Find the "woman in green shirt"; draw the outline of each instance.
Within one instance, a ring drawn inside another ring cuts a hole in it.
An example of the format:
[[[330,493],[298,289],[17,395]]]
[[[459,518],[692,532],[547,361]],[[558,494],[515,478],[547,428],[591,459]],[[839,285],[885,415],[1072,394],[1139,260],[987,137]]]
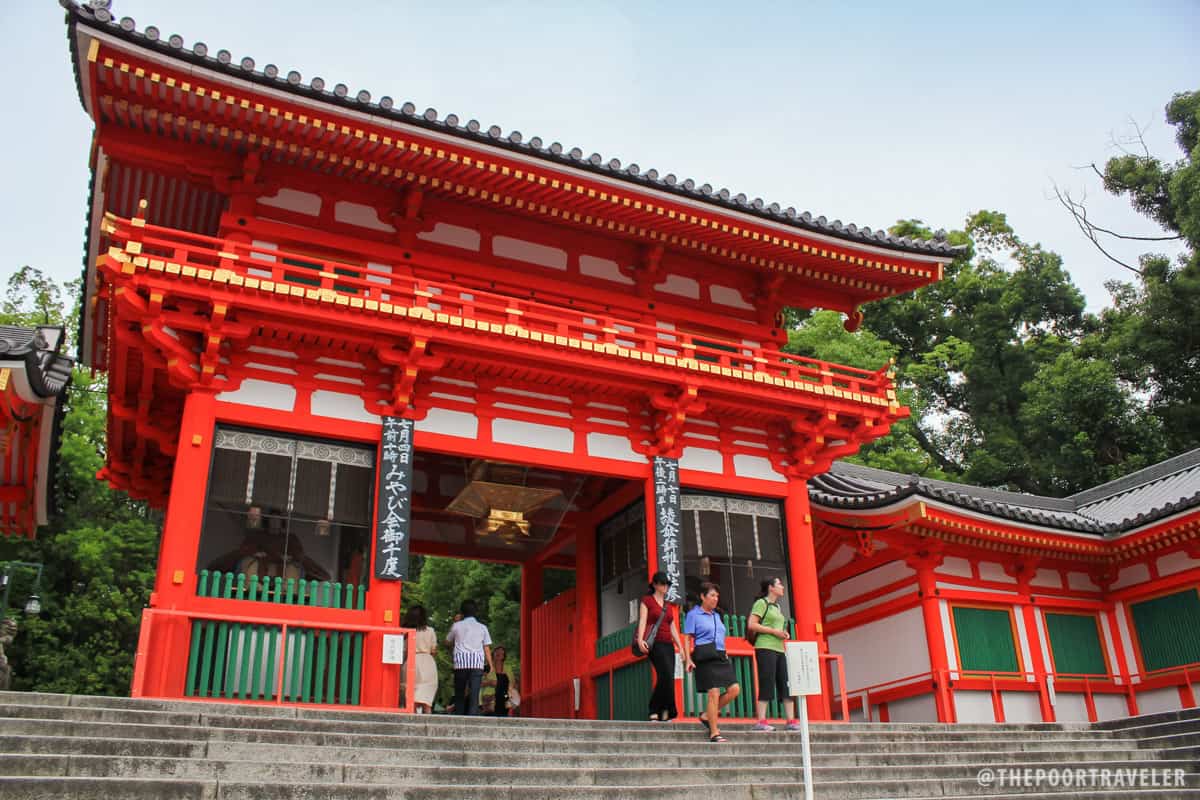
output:
[[[758,688],[758,721],[752,730],[765,732],[775,730],[766,720],[768,703],[775,699],[781,700],[788,716],[786,729],[790,731],[799,730],[800,726],[795,714],[795,704],[789,694],[784,643],[788,638],[786,618],[778,604],[785,591],[781,578],[773,577],[762,581],[760,597],[753,604],[746,628],[757,636],[754,643],[757,668]]]

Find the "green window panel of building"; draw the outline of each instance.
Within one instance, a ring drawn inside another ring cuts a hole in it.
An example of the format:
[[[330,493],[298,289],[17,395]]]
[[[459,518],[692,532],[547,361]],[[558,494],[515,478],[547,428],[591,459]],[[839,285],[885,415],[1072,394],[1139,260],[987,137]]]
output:
[[[1136,603],[1130,605],[1136,636],[1140,647],[1144,669],[1150,671],[1200,662],[1200,595],[1194,587],[1189,589]]]
[[[969,607],[954,607],[952,611],[961,670],[965,672],[1003,672],[1014,673],[1020,671],[1013,634],[1011,613],[1007,610]]]
[[[1101,643],[1099,626],[1097,616],[1089,614],[1045,613],[1046,630],[1049,638],[1055,672],[1061,675],[1107,675],[1109,671]]]

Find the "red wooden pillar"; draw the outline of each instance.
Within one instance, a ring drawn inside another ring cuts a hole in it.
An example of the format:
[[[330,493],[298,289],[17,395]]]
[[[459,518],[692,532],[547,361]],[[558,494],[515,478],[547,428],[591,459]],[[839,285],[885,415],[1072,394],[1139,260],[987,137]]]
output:
[[[943,557],[934,553],[910,557],[906,562],[916,571],[927,645],[933,679],[935,705],[939,722],[954,722],[955,718],[952,696],[949,689],[950,671],[940,610],[940,602],[937,596],[935,569]]]
[[[401,674],[401,666],[383,664],[383,633],[373,632],[365,636],[362,672],[362,705],[394,707],[399,697]],[[378,580],[373,576],[374,564],[369,582],[365,606],[370,626],[400,627],[401,601],[402,581]]]
[[[520,685],[522,696],[527,697],[532,694],[533,686],[533,610],[542,603],[544,594],[543,583],[543,567],[534,560],[529,560],[521,565],[520,649]],[[544,642],[542,646],[550,646],[554,643]]]
[[[581,690],[579,717],[586,719],[596,719],[594,685],[587,673],[595,656],[595,645],[599,637],[598,614],[598,601],[597,548],[595,525],[588,525],[577,530],[575,548],[576,578],[575,673],[580,679]]]
[[[168,505],[161,539],[154,591],[150,599],[151,608],[185,609],[191,606],[196,595],[197,579],[197,557],[215,431],[215,395],[211,391],[193,390],[185,398]],[[191,625],[185,618],[160,618],[156,622],[146,655],[149,663],[145,666],[145,691],[149,694],[168,697],[184,696]]]
[[[788,491],[785,503],[785,517],[790,576],[790,588],[796,615],[796,631],[798,640],[816,641],[820,654],[828,653],[828,647],[824,636],[812,525],[807,485],[805,479],[793,477],[788,480]],[[808,715],[811,720],[830,720],[828,685],[822,695],[808,697]]]

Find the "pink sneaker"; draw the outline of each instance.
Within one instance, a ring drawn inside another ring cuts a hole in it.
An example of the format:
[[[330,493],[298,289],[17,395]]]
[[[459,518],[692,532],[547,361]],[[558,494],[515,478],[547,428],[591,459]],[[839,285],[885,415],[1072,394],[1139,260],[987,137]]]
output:
[[[801,730],[801,724],[797,721],[794,720],[787,723],[785,729],[786,731],[795,732]]]
[[[775,730],[775,727],[771,725],[764,721],[759,721],[752,729],[752,731],[759,732],[770,732]]]

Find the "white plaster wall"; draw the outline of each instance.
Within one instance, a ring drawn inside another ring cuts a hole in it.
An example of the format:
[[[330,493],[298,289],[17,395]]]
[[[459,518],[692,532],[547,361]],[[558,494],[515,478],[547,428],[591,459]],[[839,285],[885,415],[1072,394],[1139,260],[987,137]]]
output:
[[[1182,708],[1177,687],[1171,686],[1150,690],[1137,692],[1136,696],[1139,714],[1147,714],[1178,710]]]
[[[952,628],[949,603],[945,600],[939,600],[938,608],[941,621],[944,640],[944,645],[949,669],[953,671],[958,669],[957,655],[957,650]]]
[[[888,703],[889,718],[890,722],[910,723],[937,722],[936,701],[932,694],[926,694],[894,701]]]
[[[685,447],[682,451],[679,463],[680,468],[707,472],[720,473],[724,471],[722,454],[716,450],[694,447]]]
[[[839,545],[827,562],[820,570],[820,574],[823,575],[835,569],[848,563],[853,560],[856,551],[847,545]]]
[[[902,561],[898,560],[888,563],[864,573],[843,581],[832,588],[828,603],[833,604],[842,602],[901,579],[915,575],[915,571]]]
[[[1119,571],[1117,579],[1112,586],[1113,589],[1117,589],[1122,588],[1150,580],[1150,574],[1148,566],[1143,563],[1139,563],[1125,567]]]
[[[1115,613],[1120,644],[1125,654],[1125,662],[1131,672],[1137,669],[1137,661],[1134,654],[1132,637],[1127,619],[1127,613],[1123,602],[1118,602],[1115,607]],[[1135,684],[1142,682],[1140,677],[1134,676],[1130,681]]]
[[[635,284],[634,280],[621,271],[618,263],[612,260],[588,255],[580,255],[579,260],[580,273],[587,276],[629,285]]]
[[[498,417],[492,421],[492,437],[495,442],[511,444],[569,453],[574,451],[574,434],[571,429]]]
[[[1110,670],[1115,674],[1120,671],[1115,644],[1112,631],[1109,622],[1107,614],[1102,612],[1098,616],[1103,643],[1108,660]],[[1114,681],[1119,684],[1123,682],[1123,679],[1115,676]]]
[[[1032,585],[1056,588],[1062,588],[1061,574],[1056,571],[1047,569],[1038,569],[1030,582]]]
[[[334,214],[336,221],[361,227],[387,232],[395,232],[395,228],[391,225],[380,220],[376,209],[370,206],[349,201],[336,201],[334,209]]]
[[[270,268],[261,268],[253,266],[254,261],[277,263],[276,257],[268,254],[255,252],[251,254],[247,263],[247,273],[251,276],[270,279],[272,272]],[[278,250],[278,244],[261,240],[251,240],[252,247],[268,250]]]
[[[981,579],[997,582],[1011,583],[1015,583],[1015,578],[1005,573],[1003,564],[995,562],[981,562],[979,566],[980,574]]]
[[[430,408],[425,419],[415,422],[415,431],[440,434],[474,439],[478,438],[478,430],[479,420],[475,414],[438,408]]]
[[[740,291],[734,288],[716,285],[710,286],[710,297],[713,303],[728,306],[745,309],[753,309],[753,306],[745,301]]]
[[[319,216],[321,205],[321,197],[316,194],[282,187],[274,196],[258,198],[258,203],[312,216]]]
[[[956,557],[946,557],[941,565],[937,567],[936,572],[948,575],[962,577],[972,577],[973,574],[970,563],[967,559]]]
[[[1037,692],[1001,691],[1002,702],[1006,722],[1012,723],[1041,722],[1042,718],[1039,702],[1039,696]]]
[[[1199,561],[1188,556],[1186,552],[1179,551],[1160,557],[1157,561],[1157,570],[1161,576],[1171,575],[1191,568],[1200,565]]]
[[[535,264],[558,270],[567,270],[567,252],[561,249],[524,240],[505,236],[495,236],[492,241],[492,250],[495,255]]]
[[[1055,703],[1054,708],[1057,722],[1087,722],[1088,718],[1085,695],[1081,693],[1067,693],[1057,692],[1055,696]]]
[[[852,691],[929,671],[930,663],[921,610],[914,608],[894,615],[830,635],[828,638],[830,653],[843,655],[848,688]]]
[[[645,456],[634,452],[628,437],[595,432],[587,433],[587,448],[590,456],[642,463],[646,462]]]
[[[953,694],[958,722],[966,723],[970,722],[981,723],[995,722],[995,717],[991,692],[984,691],[975,691],[955,690]]]
[[[860,603],[845,607],[833,612],[826,612],[826,620],[831,621],[847,617],[904,596],[913,594],[913,587],[903,587]]]
[[[479,232],[470,228],[440,222],[435,225],[432,231],[418,233],[417,238],[423,240],[460,248],[476,251],[480,249],[481,238]]]
[[[1011,609],[1015,624],[1017,633],[1018,643],[1022,659],[1023,670],[1027,672],[1033,672],[1031,652],[1029,641],[1029,635],[1024,622],[1024,615],[1019,607],[1014,607]],[[1034,675],[1029,675],[1026,680],[1033,681],[1036,679]]]
[[[1099,587],[1094,583],[1090,576],[1085,573],[1079,572],[1069,572],[1067,576],[1068,580],[1068,585],[1071,589],[1098,591]]]
[[[735,454],[733,458],[735,474],[741,477],[745,477],[780,482],[785,482],[786,478],[775,470],[768,458],[764,457],[745,454]]]
[[[286,411],[294,410],[297,389],[289,385],[254,379],[244,379],[237,391],[225,392],[216,395],[216,399],[220,401]]]
[[[312,392],[311,399],[311,411],[313,415],[372,423],[378,423],[381,418],[368,412],[361,397],[356,395],[325,390],[317,390]]]
[[[1128,717],[1128,703],[1123,695],[1102,694],[1104,695],[1094,695],[1094,701],[1096,708],[1098,721]]]
[[[699,299],[699,283],[693,279],[678,275],[669,274],[663,282],[654,287],[656,291],[683,296],[693,299]]]

